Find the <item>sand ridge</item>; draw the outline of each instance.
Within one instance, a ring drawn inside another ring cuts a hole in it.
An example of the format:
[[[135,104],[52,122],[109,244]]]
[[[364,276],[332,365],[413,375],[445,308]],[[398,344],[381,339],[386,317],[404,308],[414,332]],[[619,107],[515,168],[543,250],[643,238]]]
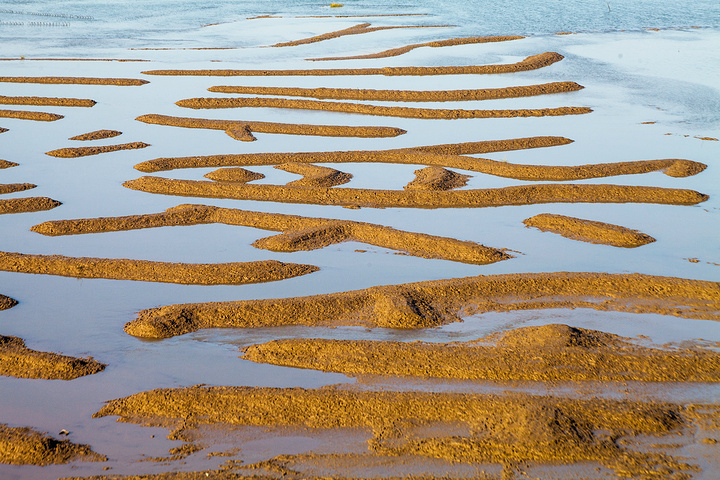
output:
[[[35,188],[38,186],[28,183],[16,183],[14,184],[0,184],[0,195],[23,191]]]
[[[24,341],[17,337],[0,335],[0,375],[18,378],[49,379],[70,380],[103,371],[106,365],[98,362],[91,358],[78,358],[61,355],[55,353],[38,351],[27,348]]]
[[[582,90],[584,87],[574,82],[553,82],[544,84],[497,88],[435,91],[385,90],[338,88],[307,88],[285,87],[245,86],[215,86],[208,88],[208,91],[218,93],[309,97],[323,99],[369,100],[404,102],[436,102],[481,100],[524,97],[568,92]]]
[[[235,167],[231,168],[221,168],[204,175],[205,178],[217,181],[242,183],[246,183],[265,178],[265,175],[260,173],[251,171],[240,167]]]
[[[304,45],[323,41],[350,35],[355,35],[369,33],[386,30],[398,29],[421,28],[428,28],[449,27],[449,25],[417,25],[395,26],[388,26],[372,27],[370,23],[363,23],[340,30],[326,33],[311,37],[298,40],[276,43],[270,47],[284,47]]]
[[[294,70],[238,70],[222,69],[180,70],[152,70],[141,72],[147,75],[182,76],[317,76],[374,75],[397,76],[455,75],[470,74],[496,74],[535,70],[551,65],[563,59],[563,56],[555,52],[546,52],[530,56],[516,63],[511,64],[489,65],[430,67],[390,67],[346,69],[316,69]]]
[[[162,213],[119,217],[51,221],[33,226],[32,231],[51,236],[93,233],[179,225],[194,225],[212,223],[247,226],[267,230],[284,232],[282,234],[258,240],[252,246],[274,251],[291,252],[303,250],[311,250],[346,241],[355,241],[402,251],[415,256],[478,264],[487,264],[511,258],[509,254],[502,250],[484,246],[473,242],[404,231],[369,223],[256,212],[201,205],[179,205]]]
[[[110,138],[121,135],[122,132],[114,130],[103,129],[74,136],[69,138],[69,140],[86,141],[98,140]]]
[[[14,167],[19,165],[17,163],[5,160],[0,159],[0,169],[4,169]]]
[[[307,265],[278,262],[274,260],[212,264],[189,264],[139,260],[78,257],[69,257],[57,255],[35,255],[10,252],[0,252],[0,271],[36,274],[54,275],[81,278],[99,278],[201,285],[236,285],[276,281],[319,271],[318,267]]]
[[[0,214],[24,213],[49,210],[61,205],[62,203],[47,197],[29,197],[25,198],[0,199]]]
[[[16,96],[12,97],[6,96],[0,96],[0,104],[15,105],[26,105],[49,106],[78,107],[92,107],[97,103],[93,100],[89,99],[65,98],[60,98],[28,96],[24,96],[20,97]]]
[[[9,129],[1,127],[0,128],[0,134],[9,131]],[[5,167],[0,167],[1,168],[7,168]]]
[[[627,248],[635,248],[656,241],[653,237],[638,231],[617,225],[554,214],[540,214],[523,220],[524,224],[529,227],[534,227],[546,232],[556,233],[571,239],[592,243]]]
[[[686,318],[720,320],[720,283],[637,274],[617,274],[570,272],[553,272],[481,276],[376,287],[360,290],[314,296],[276,299],[170,305],[141,311],[136,319],[126,324],[125,331],[134,336],[152,338],[166,338],[206,328],[246,328],[291,325],[316,326],[349,325],[405,329],[426,328],[459,321],[462,317],[486,312],[556,308],[589,308],[604,311],[616,311],[670,315]]]
[[[5,310],[13,307],[19,303],[14,299],[10,297],[0,294],[0,310]]]
[[[59,441],[47,435],[27,427],[10,427],[6,424],[0,424],[0,463],[16,465],[41,465],[41,466],[66,463],[77,460],[88,461],[106,461],[108,457],[95,453],[89,445],[76,444],[66,440]]]
[[[335,169],[306,163],[297,163],[291,162],[275,166],[274,168],[288,172],[298,174],[303,176],[303,178],[288,183],[287,186],[306,187],[331,187],[348,183],[352,179],[352,175],[348,173],[339,171]]]
[[[31,111],[21,111],[0,109],[0,117],[28,120],[49,122],[59,120],[65,117],[62,115],[52,113]]]
[[[127,86],[141,86],[150,82],[140,79],[116,78],[73,77],[54,77],[50,76],[44,77],[14,77],[0,76],[0,82],[9,83],[27,83],[50,84],[63,84],[86,85],[104,85]]]
[[[553,324],[539,327],[523,327],[470,342],[441,343],[311,339],[283,339],[245,347],[241,358],[255,362],[357,375],[367,374],[378,375],[434,377],[481,380],[576,381],[720,382],[720,353],[708,350],[686,348],[669,350],[639,346],[616,335],[564,325]]]
[[[130,142],[130,143],[100,146],[82,147],[70,147],[53,150],[45,153],[47,155],[63,158],[77,158],[124,150],[147,148],[152,145],[142,142]]]

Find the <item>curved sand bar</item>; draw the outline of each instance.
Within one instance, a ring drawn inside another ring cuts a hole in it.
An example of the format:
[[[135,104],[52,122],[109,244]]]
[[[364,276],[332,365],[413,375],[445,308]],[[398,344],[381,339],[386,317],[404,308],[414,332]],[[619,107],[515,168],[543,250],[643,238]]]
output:
[[[134,336],[152,338],[165,338],[207,328],[247,328],[292,325],[315,326],[348,325],[405,329],[426,328],[461,321],[460,317],[487,312],[555,308],[591,308],[596,310],[662,314],[688,318],[720,320],[720,283],[636,274],[618,274],[566,272],[483,276],[376,287],[368,289],[314,296],[278,299],[170,305],[141,311],[137,319],[126,324],[125,331]]]
[[[123,133],[119,131],[103,129],[75,136],[69,138],[69,140],[86,141],[99,140],[103,139],[110,138],[121,135]]]
[[[77,460],[88,461],[106,461],[107,457],[95,453],[89,445],[75,444],[67,440],[60,441],[27,427],[10,427],[6,424],[0,424],[0,463],[15,465],[37,465],[42,466],[56,464],[62,464]]]
[[[117,78],[72,77],[4,77],[0,77],[0,82],[11,83],[27,83],[50,84],[65,84],[88,85],[104,85],[127,86],[139,86],[149,83],[148,81],[139,79]]]
[[[278,165],[273,168],[288,172],[298,174],[303,176],[303,178],[288,183],[287,186],[306,187],[321,187],[331,187],[348,183],[352,178],[351,174],[327,167],[313,165],[306,163],[296,163],[292,162]]]
[[[428,28],[447,27],[450,25],[418,25],[396,26],[389,26],[371,27],[371,23],[362,23],[348,28],[298,40],[278,43],[270,46],[273,47],[283,47],[304,45],[323,41],[350,35],[355,35],[369,33],[379,31],[397,29],[420,28]]]
[[[61,355],[49,352],[38,351],[27,348],[23,340],[16,337],[0,335],[0,375],[18,378],[50,379],[70,380],[84,376],[94,374],[104,370],[105,365],[90,358],[78,358]]]
[[[18,166],[18,164],[14,162],[9,161],[0,159],[0,169],[4,169],[13,167]]]
[[[55,106],[72,107],[92,107],[97,103],[93,100],[89,99],[65,98],[39,97],[32,96],[30,97],[16,97],[0,96],[0,104],[17,105]]]
[[[592,109],[585,107],[567,107],[532,109],[480,110],[450,109],[435,109],[371,105],[341,102],[328,102],[324,101],[257,97],[251,98],[213,98],[194,98],[177,101],[176,105],[186,108],[201,109],[236,108],[275,108],[328,111],[366,115],[427,119],[457,119],[490,118],[537,117],[550,116],[577,115],[591,113]]]
[[[36,185],[27,183],[18,183],[14,184],[0,184],[0,194],[6,194],[18,192],[36,188]]]
[[[45,122],[56,121],[65,117],[62,115],[44,112],[26,111],[20,111],[0,109],[0,117],[26,120],[41,121],[47,121]]]
[[[440,343],[310,339],[291,339],[277,340],[244,348],[242,358],[255,362],[356,375],[363,374],[489,380],[564,381],[589,381],[720,382],[720,353],[701,349],[681,349],[665,350],[638,346],[612,334],[555,324],[538,327],[525,327],[471,342]],[[492,342],[496,345],[478,345],[479,342]]]
[[[522,221],[526,226],[538,228],[543,231],[560,234],[564,237],[585,242],[628,248],[634,248],[654,242],[654,238],[641,232],[617,225],[565,216],[553,214],[540,214]]]
[[[47,155],[63,158],[76,158],[123,150],[138,149],[146,148],[151,145],[143,142],[133,142],[129,143],[114,145],[84,147],[72,147],[53,150],[45,153]]]
[[[200,205],[182,205],[167,210],[163,213],[120,217],[50,221],[31,227],[33,231],[50,236],[94,233],[171,226],[219,223],[230,225],[238,225],[283,232],[279,235],[258,240],[253,245],[258,248],[287,252],[318,249],[330,245],[346,241],[355,241],[406,252],[410,255],[476,264],[487,264],[511,258],[505,251],[471,242],[399,230],[384,226],[369,223],[247,211]]]
[[[150,176],[144,176],[137,179],[124,182],[123,186],[135,190],[158,194],[191,197],[220,198],[288,203],[377,208],[475,208],[552,203],[647,203],[681,205],[692,205],[706,201],[708,196],[692,190],[654,187],[595,184],[541,184],[514,186],[499,188],[444,191],[407,190],[403,191],[348,188],[307,188],[287,186],[219,183],[206,181],[179,180]]]
[[[464,101],[512,98],[571,92],[580,90],[584,87],[574,82],[555,82],[537,85],[485,89],[477,89],[434,91],[384,90],[337,88],[304,88],[282,87],[246,86],[216,86],[208,88],[209,92],[237,94],[309,97],[323,99],[371,100],[380,101],[411,102],[431,102]]]
[[[335,137],[361,137],[365,138],[388,137],[394,137],[407,132],[399,128],[387,127],[315,125],[275,123],[271,122],[253,122],[179,117],[154,114],[146,114],[135,119],[144,123],[189,128],[195,128],[223,130],[230,136],[239,140],[250,141],[255,139],[250,132],[296,135],[330,136]]]
[[[97,278],[202,285],[235,285],[267,282],[281,280],[311,273],[320,269],[310,265],[286,263],[270,260],[265,261],[210,264],[192,264],[123,259],[114,259],[23,254],[10,252],[0,252],[0,271],[36,274],[54,275],[79,278]]]
[[[315,69],[293,70],[231,70],[227,69],[197,70],[153,70],[141,72],[147,75],[182,76],[332,76],[359,75],[412,76],[478,74],[493,74],[510,73],[533,70],[545,67],[562,60],[563,56],[555,52],[547,52],[530,56],[516,63],[506,64],[466,66],[426,67],[391,67],[347,69]]]
[[[29,197],[25,198],[0,199],[0,214],[22,213],[49,210],[61,205],[62,203],[47,197]]]

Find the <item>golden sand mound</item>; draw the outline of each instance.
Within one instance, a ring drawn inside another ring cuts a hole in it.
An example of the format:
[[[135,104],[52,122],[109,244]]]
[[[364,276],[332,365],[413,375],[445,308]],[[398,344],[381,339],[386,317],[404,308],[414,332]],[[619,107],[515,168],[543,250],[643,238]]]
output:
[[[455,191],[387,190],[348,188],[305,188],[289,186],[221,183],[203,181],[179,180],[150,176],[144,176],[137,179],[124,182],[123,186],[135,190],[166,195],[263,201],[289,203],[378,208],[474,208],[551,203],[646,203],[684,205],[692,205],[706,201],[708,196],[692,190],[639,186],[580,184],[538,184],[486,189],[472,189]]]
[[[75,136],[69,138],[69,140],[88,141],[110,138],[121,135],[123,133],[118,131],[112,130],[107,130],[99,130]]]
[[[61,202],[45,197],[29,197],[26,198],[0,199],[0,214],[22,213],[49,210],[54,208],[62,204]]]
[[[393,26],[371,27],[369,23],[363,23],[348,28],[298,40],[278,43],[270,46],[273,47],[282,47],[295,46],[315,43],[344,36],[362,34],[385,30],[397,29],[420,28],[426,28],[447,27],[450,25],[420,25],[398,26]]]
[[[0,96],[0,104],[17,105],[57,106],[70,107],[92,107],[97,103],[93,100],[89,99],[65,98],[33,97],[18,97]]]
[[[541,230],[559,234],[567,238],[592,243],[628,248],[634,248],[654,242],[654,238],[641,232],[617,225],[565,216],[553,214],[540,214],[522,221],[529,227],[535,227]]]
[[[167,226],[219,223],[245,226],[283,232],[279,235],[258,240],[253,245],[258,248],[287,252],[316,249],[346,241],[355,241],[402,251],[415,256],[478,264],[487,264],[511,258],[506,252],[471,242],[399,230],[384,226],[368,223],[247,211],[200,205],[182,205],[166,210],[164,213],[104,218],[49,221],[32,227],[33,231],[46,235],[67,235],[116,231]]]
[[[81,278],[98,278],[203,285],[262,283],[290,278],[318,271],[319,268],[309,265],[286,263],[270,260],[265,261],[212,264],[194,264],[161,262],[125,259],[114,259],[36,255],[7,252],[0,252],[0,271],[53,275]]]
[[[27,183],[17,183],[15,184],[0,184],[0,194],[5,194],[23,191],[31,189],[36,188],[36,185]]]
[[[474,342],[436,343],[309,339],[294,339],[278,340],[245,348],[243,358],[254,362],[343,373],[352,375],[363,374],[493,380],[568,381],[647,381],[720,382],[720,353],[698,349],[681,349],[665,350],[641,347],[615,335],[563,325],[554,324],[540,327],[526,327],[506,332],[497,340],[497,335]],[[477,344],[494,340],[498,343],[494,347]]]
[[[78,358],[60,355],[55,353],[38,351],[27,348],[21,338],[0,335],[0,375],[22,378],[71,380],[80,377],[97,373],[104,370],[105,365],[90,358]]]
[[[232,168],[226,168],[218,169],[203,176],[211,180],[228,182],[245,183],[265,178],[265,175],[256,172],[250,171],[240,167],[236,167]]]
[[[45,122],[56,121],[65,117],[62,115],[56,114],[43,112],[27,111],[22,111],[8,110],[0,109],[0,117],[9,118],[38,121],[47,121]]]
[[[337,57],[314,58],[308,60],[315,61],[341,60],[362,59],[371,59],[398,56],[413,50],[417,48],[426,47],[436,48],[440,47],[487,43],[501,42],[521,39],[526,37],[518,36],[486,36],[484,37],[473,37],[457,38],[414,44],[401,47],[395,48],[372,54]]]
[[[0,159],[0,169],[4,169],[13,167],[18,166],[18,164],[14,162],[12,162],[5,160]]]
[[[78,147],[62,148],[46,152],[46,155],[63,158],[75,158],[100,154],[124,150],[145,148],[151,145],[141,142],[133,142],[129,143],[114,145],[84,147]]]
[[[4,295],[0,294],[0,310],[3,310],[11,308],[18,304],[19,303],[15,300],[11,298]]]
[[[137,86],[149,83],[148,81],[139,79],[115,78],[70,77],[0,77],[0,82],[13,83],[27,83],[50,84],[67,84],[90,85],[105,85],[128,86]]]
[[[509,64],[469,66],[421,67],[391,67],[347,69],[317,69],[295,70],[233,70],[225,69],[203,70],[153,70],[141,72],[148,75],[185,76],[327,76],[350,75],[378,75],[395,76],[410,75],[414,76],[437,75],[488,74],[510,73],[533,70],[545,67],[562,60],[563,56],[554,52],[546,52],[541,54],[530,56],[517,63]]]
[[[307,97],[325,99],[369,100],[384,101],[407,102],[437,102],[482,100],[524,97],[549,94],[562,93],[580,90],[584,87],[574,82],[555,82],[537,85],[484,89],[477,89],[434,91],[384,90],[337,88],[304,88],[282,87],[246,86],[216,86],[208,88],[209,92],[241,94]]]
[[[176,104],[181,107],[197,109],[232,108],[280,108],[328,111],[368,115],[428,119],[454,119],[487,118],[532,117],[574,115],[591,113],[592,109],[585,107],[568,107],[533,109],[485,110],[447,109],[435,109],[371,105],[352,103],[276,98],[261,98],[257,97],[249,98],[216,98],[194,98],[177,101]]]
[[[404,187],[405,190],[417,190],[444,191],[462,187],[466,185],[470,176],[456,173],[441,167],[433,166],[420,169],[415,171],[416,178]]]
[[[165,338],[207,328],[244,328],[289,325],[318,326],[343,325],[410,329],[432,327],[461,320],[462,317],[486,312],[554,308],[591,308],[596,310],[662,314],[697,319],[720,320],[720,283],[636,274],[575,273],[557,272],[483,276],[376,287],[360,290],[322,295],[279,299],[170,305],[141,311],[136,319],[125,325],[125,332],[138,337]]]
[[[43,465],[62,464],[77,460],[88,461],[106,461],[107,457],[97,454],[87,445],[75,444],[67,440],[59,441],[47,435],[26,427],[10,427],[5,424],[0,424],[0,463],[16,465]]]
[[[137,120],[145,123],[190,128],[197,128],[223,130],[231,137],[239,140],[248,141],[256,140],[251,132],[293,135],[306,135],[344,137],[393,137],[406,133],[406,131],[398,128],[388,127],[356,126],[314,125],[263,122],[252,122],[179,117],[151,114],[136,117]]]
[[[331,187],[348,183],[352,178],[351,174],[327,167],[318,166],[310,164],[290,162],[275,166],[276,169],[282,170],[291,173],[302,175],[304,177],[286,184],[289,186],[304,187],[317,187],[315,188]]]

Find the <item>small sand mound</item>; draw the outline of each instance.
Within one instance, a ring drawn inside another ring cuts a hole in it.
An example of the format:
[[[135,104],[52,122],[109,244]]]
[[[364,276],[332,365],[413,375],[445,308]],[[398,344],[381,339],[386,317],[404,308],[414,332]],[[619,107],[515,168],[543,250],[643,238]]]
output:
[[[106,461],[107,457],[97,454],[87,445],[75,444],[67,440],[60,441],[27,427],[10,427],[6,424],[0,424],[0,463],[15,465],[41,465],[62,464],[77,460],[88,461]]]
[[[62,204],[61,202],[45,197],[30,197],[26,198],[0,199],[0,214],[5,214],[22,213],[49,210],[52,209]]]
[[[10,297],[0,294],[0,310],[5,310],[13,307],[18,304],[18,302]]]
[[[441,191],[446,191],[465,186],[470,176],[456,173],[441,167],[432,166],[414,171],[416,178],[404,187],[405,190],[418,190]]]
[[[525,327],[505,332],[499,340],[498,345],[509,348],[551,350],[575,347],[586,349],[591,349],[615,345],[620,337],[595,330],[591,330],[560,324],[551,324],[538,327]]]
[[[46,155],[63,158],[76,158],[124,150],[148,148],[151,145],[141,142],[132,142],[123,144],[102,146],[82,147],[74,147],[58,149],[47,152]]]
[[[139,86],[149,83],[148,81],[139,79],[115,78],[72,77],[0,77],[0,82],[11,83],[27,83],[50,84],[66,84],[89,85],[105,85],[128,86]]]
[[[93,100],[89,99],[65,98],[39,97],[16,97],[0,96],[0,104],[15,105],[55,106],[70,107],[92,107],[97,103]]]
[[[246,183],[265,178],[265,175],[245,169],[241,167],[235,167],[233,168],[225,168],[219,169],[204,175],[204,177],[215,181],[219,181],[241,183]]]
[[[98,140],[110,138],[121,135],[122,132],[114,130],[109,130],[103,129],[75,136],[69,138],[69,140],[86,141]]]
[[[331,187],[348,183],[352,179],[352,175],[335,169],[304,163],[296,163],[292,162],[275,166],[274,168],[288,172],[303,175],[302,179],[293,181],[287,184],[288,186],[321,188],[326,187]]]
[[[106,365],[89,358],[78,358],[60,355],[49,352],[41,352],[27,348],[23,340],[16,337],[0,335],[0,375],[22,378],[70,380],[103,371]]]
[[[63,115],[56,114],[43,112],[27,111],[22,111],[8,110],[0,109],[0,117],[9,118],[28,120],[37,121],[42,121],[49,122],[58,120],[64,118]]]
[[[6,194],[18,192],[36,188],[36,185],[27,183],[21,183],[23,184],[17,183],[19,184],[0,184],[0,194]]]
[[[13,167],[18,166],[18,164],[14,162],[12,162],[5,160],[0,159],[0,169],[4,169]]]
[[[527,227],[535,227],[541,230],[559,234],[567,238],[591,243],[608,245],[617,247],[634,248],[654,242],[654,238],[641,232],[617,225],[565,216],[552,214],[540,214],[522,221]]]

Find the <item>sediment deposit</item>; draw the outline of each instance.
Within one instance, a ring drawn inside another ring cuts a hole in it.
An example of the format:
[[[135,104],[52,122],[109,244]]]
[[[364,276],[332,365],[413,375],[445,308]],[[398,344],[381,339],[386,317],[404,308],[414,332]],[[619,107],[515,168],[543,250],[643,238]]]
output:
[[[142,142],[133,142],[129,143],[114,145],[83,147],[71,147],[58,149],[46,152],[46,155],[62,158],[77,158],[87,156],[98,155],[98,154],[125,150],[146,148],[151,145],[143,142]]]
[[[389,26],[371,27],[371,23],[363,23],[340,30],[326,33],[298,40],[278,43],[270,46],[273,47],[286,47],[310,44],[345,36],[362,34],[385,30],[397,29],[420,28],[443,27],[448,27],[448,25],[419,25],[397,26]]]
[[[65,98],[42,97],[30,96],[0,96],[0,104],[13,105],[25,105],[48,106],[79,107],[92,107],[97,103],[93,100],[89,99]]]
[[[24,341],[17,337],[0,335],[0,375],[22,378],[61,380],[70,380],[102,371],[107,366],[90,358],[78,358],[61,355],[55,353],[38,351],[27,348]]]
[[[38,77],[10,77],[4,76],[0,78],[0,82],[11,83],[27,83],[50,84],[65,84],[88,85],[104,85],[127,86],[139,86],[149,83],[148,81],[139,79],[117,78],[74,77],[54,77],[50,76]]]
[[[634,248],[656,241],[653,237],[638,231],[617,225],[554,214],[540,214],[524,220],[524,224],[529,227],[534,227],[547,232],[557,233],[567,238],[586,242],[626,248]]]
[[[104,130],[98,130],[75,136],[69,138],[69,140],[86,141],[99,140],[103,139],[110,138],[121,135],[123,133],[118,131],[112,130],[102,129]]]
[[[63,464],[74,460],[91,461],[107,461],[106,456],[95,453],[89,445],[75,444],[66,439],[61,441],[27,427],[10,427],[6,424],[0,424],[0,463],[16,465],[38,465],[42,466],[56,464]]]
[[[21,111],[0,109],[0,117],[26,120],[41,121],[49,122],[59,120],[65,117],[62,115],[52,113],[31,111]]]
[[[61,205],[62,203],[47,197],[29,197],[25,198],[0,199],[0,214],[22,213],[49,210]]]

